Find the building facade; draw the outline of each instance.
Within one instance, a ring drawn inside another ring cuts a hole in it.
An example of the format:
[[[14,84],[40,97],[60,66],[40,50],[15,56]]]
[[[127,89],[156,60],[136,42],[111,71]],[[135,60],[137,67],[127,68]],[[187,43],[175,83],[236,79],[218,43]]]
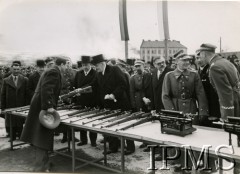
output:
[[[149,41],[151,40],[145,41],[143,40],[141,45],[140,48],[140,58],[146,62],[151,62],[151,60],[155,57],[162,57],[166,59],[165,53],[165,42],[163,41],[154,40],[156,41]],[[187,53],[187,47],[181,44],[180,41],[174,41],[176,40],[170,41],[169,39],[168,44],[168,57],[167,59],[169,59],[169,57],[173,55],[179,50],[184,50],[185,53]]]

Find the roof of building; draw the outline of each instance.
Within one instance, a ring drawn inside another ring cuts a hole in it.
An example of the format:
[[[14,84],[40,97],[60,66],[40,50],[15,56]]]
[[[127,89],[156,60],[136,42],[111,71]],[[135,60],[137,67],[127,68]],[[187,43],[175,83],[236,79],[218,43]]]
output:
[[[162,48],[160,47],[164,48],[165,46],[165,45],[164,41],[157,41],[159,40],[151,41],[152,40],[145,41],[143,40],[140,48],[160,48],[158,47]],[[168,41],[168,47],[171,48],[187,48],[187,47],[181,44],[180,41],[172,40],[173,41]]]

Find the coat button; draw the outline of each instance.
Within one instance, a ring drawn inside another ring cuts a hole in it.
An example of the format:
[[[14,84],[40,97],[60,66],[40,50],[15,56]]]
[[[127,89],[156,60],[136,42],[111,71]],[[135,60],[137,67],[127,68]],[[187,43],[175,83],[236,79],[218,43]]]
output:
[[[183,106],[185,106],[185,103],[183,103]]]

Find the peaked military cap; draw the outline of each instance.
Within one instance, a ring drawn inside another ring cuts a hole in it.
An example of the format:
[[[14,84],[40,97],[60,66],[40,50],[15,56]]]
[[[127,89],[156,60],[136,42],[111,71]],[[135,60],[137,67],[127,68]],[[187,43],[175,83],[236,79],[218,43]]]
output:
[[[207,51],[215,53],[215,49],[218,48],[214,45],[206,43],[202,44],[198,50],[196,52],[198,53],[202,51]]]
[[[134,66],[144,65],[144,62],[141,60],[136,60],[134,64]]]
[[[184,51],[182,50],[180,50],[173,55],[173,59],[176,59],[179,55],[184,53]]]
[[[21,66],[21,61],[15,60],[17,61],[13,61],[12,63],[12,66]]]

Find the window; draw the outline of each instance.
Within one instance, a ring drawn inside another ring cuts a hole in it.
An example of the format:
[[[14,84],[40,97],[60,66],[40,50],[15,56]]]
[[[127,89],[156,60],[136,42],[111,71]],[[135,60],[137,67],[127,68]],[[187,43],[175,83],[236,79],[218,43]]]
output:
[[[158,54],[161,54],[161,49],[159,49],[158,52]]]
[[[156,54],[156,50],[152,50],[152,54]]]
[[[147,53],[150,54],[150,50],[147,50]]]
[[[172,50],[169,50],[169,54],[173,53],[172,52]]]
[[[145,54],[145,52],[146,51],[142,50],[142,54]]]

